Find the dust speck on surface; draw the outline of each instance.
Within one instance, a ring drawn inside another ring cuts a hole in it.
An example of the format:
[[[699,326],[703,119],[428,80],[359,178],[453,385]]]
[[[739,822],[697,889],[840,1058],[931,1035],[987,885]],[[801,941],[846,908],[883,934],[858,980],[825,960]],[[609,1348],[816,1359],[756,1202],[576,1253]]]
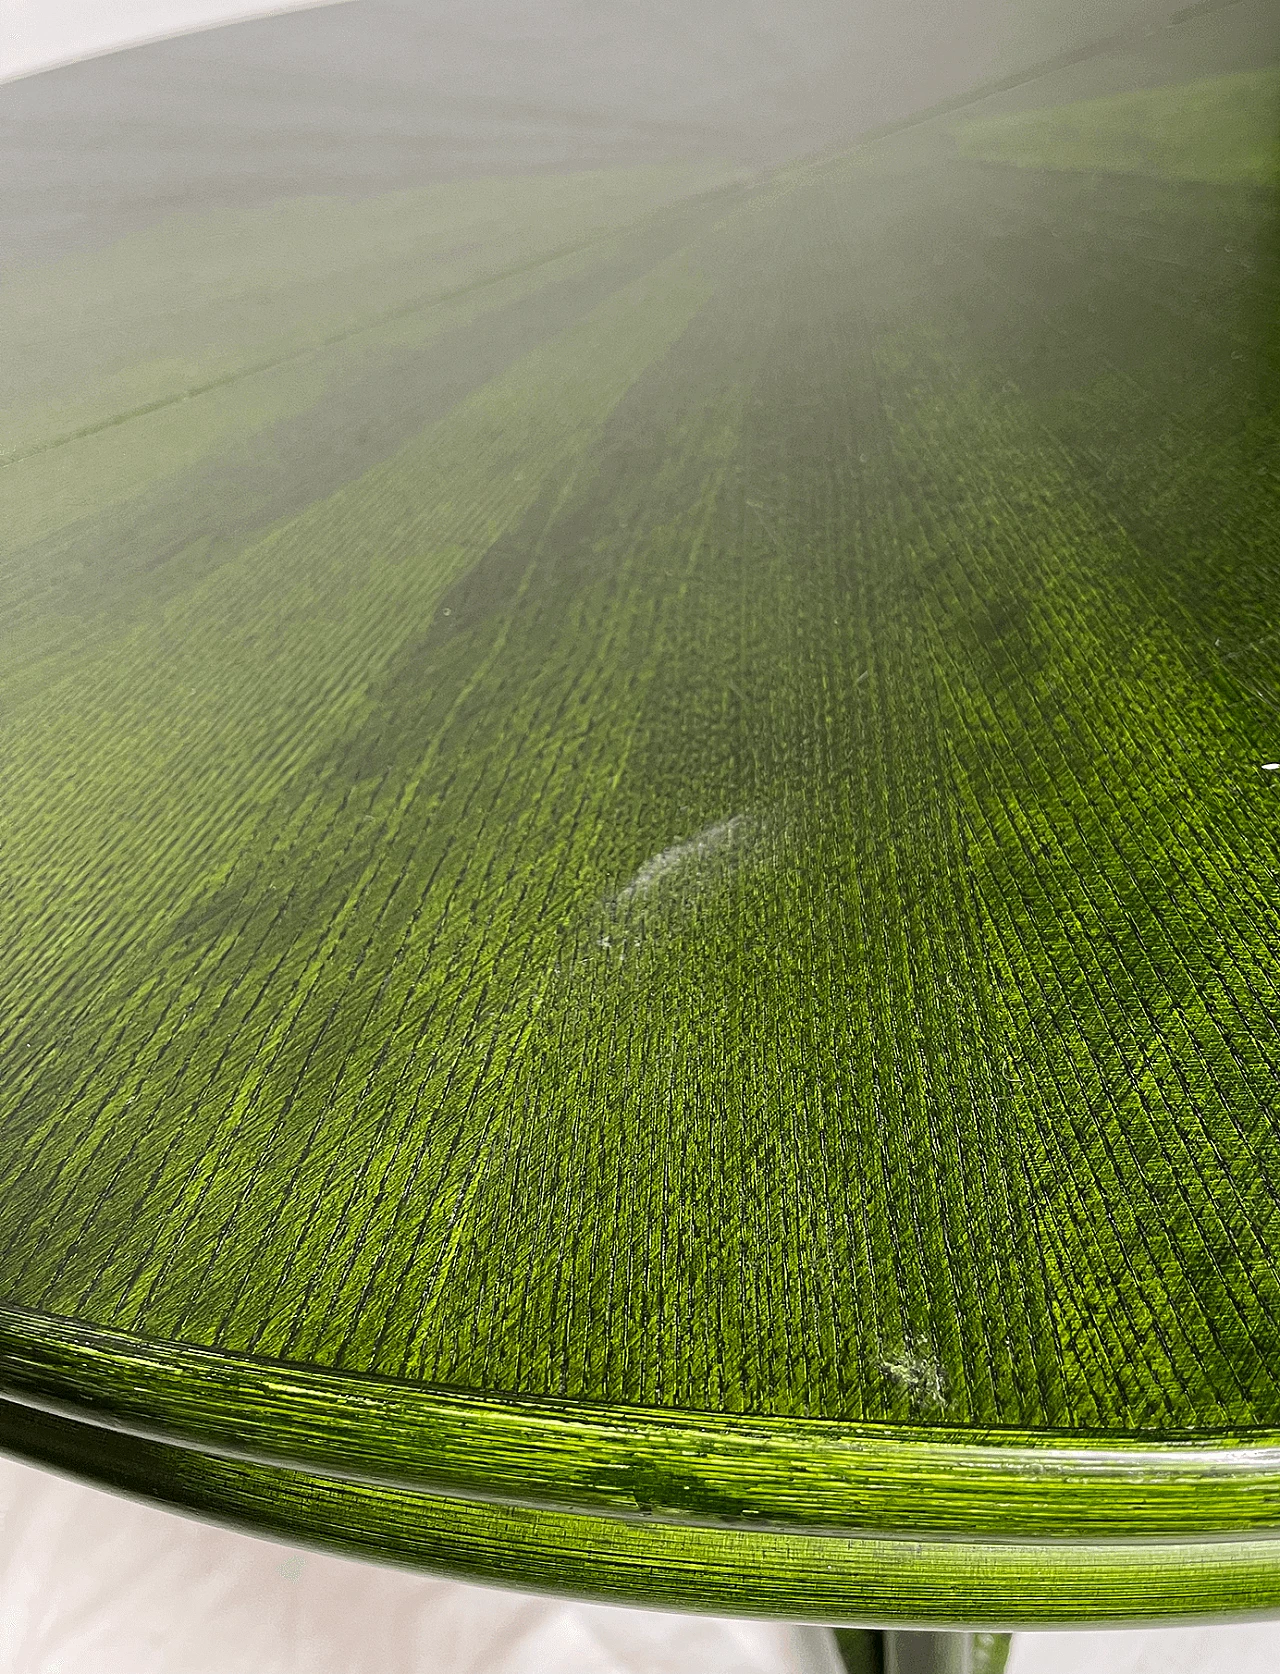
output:
[[[892,1382],[909,1395],[916,1405],[939,1412],[945,1408],[945,1386],[941,1367],[935,1359],[908,1346],[899,1352],[885,1357],[881,1361],[882,1369]]]

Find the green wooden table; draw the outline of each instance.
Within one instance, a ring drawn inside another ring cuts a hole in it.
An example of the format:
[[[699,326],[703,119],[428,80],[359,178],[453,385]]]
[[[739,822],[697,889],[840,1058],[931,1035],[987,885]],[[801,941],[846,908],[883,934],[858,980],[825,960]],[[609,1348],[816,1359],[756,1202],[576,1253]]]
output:
[[[674,1608],[988,1636],[845,1638],[849,1663],[996,1667],[1011,1627],[1237,1616],[1280,1611],[1280,1009],[1280,371],[1275,32],[1262,7],[1200,8],[1163,31],[868,143],[767,169],[703,158],[200,203],[41,249],[8,282],[2,356],[17,377],[0,478],[7,555],[0,576],[0,1446],[54,1468],[252,1530],[475,1580]]]

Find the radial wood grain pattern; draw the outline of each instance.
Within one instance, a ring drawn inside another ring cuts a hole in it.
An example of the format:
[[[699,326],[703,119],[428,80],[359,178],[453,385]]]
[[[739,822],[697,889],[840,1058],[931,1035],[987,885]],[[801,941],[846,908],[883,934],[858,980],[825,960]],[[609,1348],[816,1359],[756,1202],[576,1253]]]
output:
[[[194,1457],[176,1501],[307,1533],[300,1509],[326,1472],[364,1481],[333,1488],[315,1526],[360,1522],[347,1544],[377,1546],[403,1496],[455,1494],[606,1526],[617,1568],[680,1536],[730,1568],[858,1530],[875,1575],[798,1583],[808,1608],[845,1595],[872,1615],[884,1534],[1129,1539],[1263,1534],[1280,1526],[1280,297],[1274,128],[1280,76],[1263,68],[1116,101],[937,125],[752,181],[700,164],[207,215],[19,275],[10,308],[46,355],[21,362],[24,382],[2,471],[11,553],[0,578],[0,1387],[64,1416],[7,1419],[9,1445],[75,1463],[88,1418],[136,1435],[103,1442],[104,1475],[137,1488],[157,1460]],[[1123,1618],[1138,1583],[1070,1550],[1025,1611],[1010,1601],[1032,1566],[988,1555],[982,1620],[1063,1619],[1094,1582]],[[1262,1546],[1223,1547],[1205,1609],[1280,1605]],[[921,1617],[944,1619],[941,1558],[913,1595]],[[634,1580],[635,1595],[698,1602],[676,1582]]]

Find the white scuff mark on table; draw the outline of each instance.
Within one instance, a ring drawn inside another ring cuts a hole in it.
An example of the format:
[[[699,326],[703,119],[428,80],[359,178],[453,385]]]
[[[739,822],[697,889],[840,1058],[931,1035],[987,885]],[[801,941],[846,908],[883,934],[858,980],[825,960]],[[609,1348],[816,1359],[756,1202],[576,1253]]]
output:
[[[740,814],[710,826],[692,837],[679,840],[645,861],[630,881],[621,888],[613,898],[613,903],[621,905],[649,894],[661,883],[703,868],[707,863],[723,860],[755,834],[758,823],[749,814]]]
[[[776,859],[776,830],[773,820],[745,811],[714,823],[690,837],[679,836],[645,861],[626,883],[599,902],[592,941],[614,963],[625,963],[645,942],[669,929],[706,894],[722,886],[732,876],[770,866]]]
[[[899,1353],[882,1359],[881,1366],[886,1375],[910,1396],[929,1408],[945,1409],[944,1380],[941,1365],[931,1357],[914,1351],[908,1347]]]

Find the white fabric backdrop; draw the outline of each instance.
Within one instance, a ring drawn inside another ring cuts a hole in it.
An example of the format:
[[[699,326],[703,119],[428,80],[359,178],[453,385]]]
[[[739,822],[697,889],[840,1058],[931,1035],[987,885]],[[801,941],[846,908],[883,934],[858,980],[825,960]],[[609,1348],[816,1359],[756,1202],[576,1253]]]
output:
[[[341,0],[0,0],[0,81],[105,52],[126,44],[135,44],[241,19],[337,2]]]

